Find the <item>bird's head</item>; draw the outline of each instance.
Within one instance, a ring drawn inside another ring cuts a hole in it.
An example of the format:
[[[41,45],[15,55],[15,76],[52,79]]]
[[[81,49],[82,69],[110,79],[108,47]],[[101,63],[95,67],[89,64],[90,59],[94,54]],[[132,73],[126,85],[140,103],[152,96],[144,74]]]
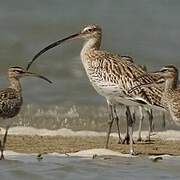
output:
[[[98,25],[92,24],[93,25],[88,25],[83,28],[80,32],[79,35],[76,36],[79,38],[87,39],[96,38],[100,38],[102,33],[102,31],[100,27]]]
[[[98,25],[92,24],[93,25],[88,25],[83,28],[80,31],[65,38],[64,38],[52,43],[44,48],[36,54],[33,58],[28,64],[27,68],[26,69],[28,70],[32,64],[36,59],[47,51],[67,41],[67,40],[80,39],[88,40],[93,38],[96,39],[101,39],[101,35],[102,31],[100,27]]]
[[[8,70],[8,77],[11,78],[19,79],[26,76],[31,76],[35,77],[40,78],[50,83],[52,83],[49,79],[41,75],[34,73],[31,72],[24,69],[24,68],[17,66],[12,66],[14,67],[10,67]]]
[[[159,71],[155,72],[154,73],[159,75],[166,79],[178,77],[178,70],[175,66],[171,65],[167,65],[167,66],[162,67]]]

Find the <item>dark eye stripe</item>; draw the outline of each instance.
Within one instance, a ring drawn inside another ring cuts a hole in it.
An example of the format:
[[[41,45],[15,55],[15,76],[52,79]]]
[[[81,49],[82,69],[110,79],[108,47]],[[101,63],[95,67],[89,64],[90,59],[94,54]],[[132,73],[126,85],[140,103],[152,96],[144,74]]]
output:
[[[92,32],[96,30],[96,28],[90,28],[92,29],[87,29],[88,32]]]
[[[21,70],[15,70],[15,72],[19,73],[23,73],[23,71]]]
[[[166,72],[167,70],[166,69],[162,69],[161,72]]]

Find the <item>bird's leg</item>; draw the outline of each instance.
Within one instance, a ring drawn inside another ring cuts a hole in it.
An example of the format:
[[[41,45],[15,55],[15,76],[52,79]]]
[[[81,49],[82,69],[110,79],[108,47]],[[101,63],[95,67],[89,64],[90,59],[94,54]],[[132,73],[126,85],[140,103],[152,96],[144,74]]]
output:
[[[151,108],[149,111],[150,117],[149,121],[150,125],[150,132],[153,132],[154,130],[154,125],[153,120],[154,116],[153,118],[153,112]]]
[[[125,137],[122,142],[122,144],[129,144],[130,138],[129,134],[128,121],[128,117],[127,110],[128,108],[130,112],[130,110],[128,106],[126,106],[126,120],[127,124],[126,129],[126,133]],[[133,114],[133,120],[135,123],[135,111]],[[132,119],[132,116],[131,117]],[[133,142],[134,144],[134,141]]]
[[[128,122],[127,111],[126,114],[126,124],[127,122],[126,127],[126,134],[123,140],[122,144],[129,144],[129,133]],[[126,107],[126,112],[127,110],[127,105]]]
[[[114,121],[113,114],[113,109],[112,105],[108,103],[108,109],[109,117],[108,126],[109,124],[107,135],[106,145],[105,148],[108,148],[109,140],[112,127],[113,121]]]
[[[0,149],[1,153],[0,160],[3,160],[4,159],[3,150],[3,144],[1,139],[0,142]]]
[[[133,146],[133,122],[134,124],[133,119],[131,115],[130,109],[127,105],[127,107],[126,110],[127,108],[126,112],[128,123],[129,134],[130,140],[130,153],[131,155],[135,155],[134,149]]]
[[[133,124],[132,126],[134,129],[134,125],[136,121],[135,111],[133,111],[133,113],[131,117],[132,117]],[[133,139],[132,138],[133,144],[135,144]]]
[[[2,148],[2,140],[0,140],[0,151]],[[0,130],[1,130],[1,129],[0,128]],[[0,160],[1,160],[1,159],[0,158]]]
[[[144,118],[143,110],[141,106],[139,106],[140,119],[139,123],[138,136],[137,141],[142,141],[141,133],[142,129],[142,125]]]
[[[0,160],[3,160],[4,158],[4,154],[3,153],[4,151],[7,138],[8,130],[9,130],[9,126],[7,126],[6,129],[5,134],[3,138],[3,142],[1,142],[0,150],[1,152]]]
[[[165,118],[166,120],[165,116],[165,112],[163,111],[162,111],[162,128],[165,129],[166,125],[166,123]]]
[[[121,144],[122,143],[121,132],[120,134],[119,120],[116,110],[116,108],[117,107],[113,106],[114,116],[115,114],[114,118],[116,122],[118,133],[119,141],[118,139],[118,144]]]
[[[153,131],[153,116],[152,109],[148,109],[147,112],[147,113],[149,117],[148,120],[149,118],[149,124],[148,135],[146,139],[147,143],[148,142],[152,141],[150,139],[151,132]]]
[[[2,148],[2,141],[0,139],[0,152]],[[0,159],[1,161],[1,157]]]

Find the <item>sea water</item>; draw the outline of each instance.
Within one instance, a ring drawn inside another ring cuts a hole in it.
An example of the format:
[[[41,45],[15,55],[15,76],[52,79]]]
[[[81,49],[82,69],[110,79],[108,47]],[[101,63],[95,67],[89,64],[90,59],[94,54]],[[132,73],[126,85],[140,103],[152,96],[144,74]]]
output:
[[[18,180],[33,180],[56,180],[60,179],[67,180],[154,180],[152,179],[161,180],[167,179],[176,180],[180,180],[180,168],[179,166],[180,158],[176,157],[164,156],[163,159],[156,162],[147,157],[128,157],[112,156],[108,158],[103,158],[101,157],[93,159],[89,157],[71,156],[69,157],[61,156],[57,154],[48,155],[44,155],[44,157],[41,161],[37,160],[36,155],[18,154],[13,155],[12,153],[8,156],[8,160],[0,161],[0,179],[5,180],[11,180],[9,179]]]

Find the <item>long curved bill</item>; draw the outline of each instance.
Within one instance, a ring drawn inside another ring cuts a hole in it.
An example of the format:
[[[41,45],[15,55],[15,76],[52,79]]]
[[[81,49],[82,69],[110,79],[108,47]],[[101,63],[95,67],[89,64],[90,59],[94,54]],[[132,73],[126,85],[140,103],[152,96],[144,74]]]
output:
[[[27,71],[25,73],[26,76],[33,76],[44,80],[48,82],[48,83],[52,83],[52,81],[51,81],[47,78],[44,76],[34,73]]]
[[[26,70],[28,70],[32,64],[39,56],[43,54],[50,49],[51,49],[59,45],[68,40],[73,39],[79,36],[80,34],[81,33],[77,33],[72,35],[57,41],[52,43],[52,44],[49,45],[44,48],[37,53],[28,64],[26,68]]]

